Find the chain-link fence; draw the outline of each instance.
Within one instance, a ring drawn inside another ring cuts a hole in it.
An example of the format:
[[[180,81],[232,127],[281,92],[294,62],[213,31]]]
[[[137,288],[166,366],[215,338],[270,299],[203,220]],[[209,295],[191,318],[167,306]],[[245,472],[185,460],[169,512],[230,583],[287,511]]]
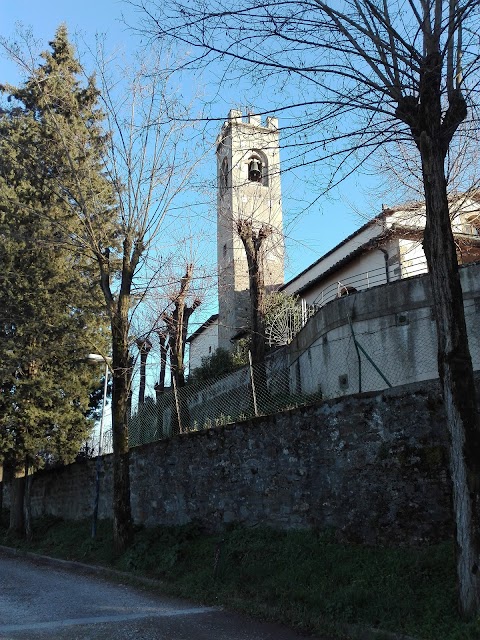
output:
[[[380,390],[438,377],[436,328],[434,315],[426,297],[415,291],[410,294],[412,302],[407,310],[395,313],[396,304],[384,306],[389,311],[381,313],[371,306],[381,294],[388,303],[388,293],[365,292],[343,297],[320,309],[289,345],[280,348],[269,355],[264,363],[245,366],[235,371],[206,381],[191,383],[181,388],[167,388],[162,392],[157,391],[133,409],[129,422],[129,435],[131,447],[181,434],[224,425],[326,399],[336,398],[354,393]],[[479,298],[470,297],[464,301],[471,354],[475,371],[480,369],[480,347]],[[104,432],[102,451],[107,454],[112,451],[111,429]],[[403,287],[394,302],[402,301]],[[355,299],[359,296],[368,296],[363,301]]]
[[[308,347],[300,349],[294,343],[271,354],[264,363],[244,367],[226,375],[203,382],[193,383],[178,389],[170,388],[149,398],[132,413],[129,425],[130,444],[134,446],[184,433],[215,427],[261,415],[266,415],[323,399],[335,398],[354,393],[379,390],[438,377],[436,333],[434,318],[429,306],[378,319],[353,322],[346,318],[342,325],[314,337]],[[477,324],[478,310],[472,299],[465,304],[474,368],[480,370],[480,334]],[[109,451],[107,432],[103,450]]]
[[[155,399],[149,397],[133,414],[129,423],[129,432],[130,442],[133,446],[183,433],[200,430],[235,422],[255,416],[268,414],[321,398],[321,393],[309,394],[290,392],[290,370],[285,365],[285,359],[280,356],[268,358],[265,363],[246,366],[226,375],[203,382],[194,383],[178,389],[174,387],[157,394]]]

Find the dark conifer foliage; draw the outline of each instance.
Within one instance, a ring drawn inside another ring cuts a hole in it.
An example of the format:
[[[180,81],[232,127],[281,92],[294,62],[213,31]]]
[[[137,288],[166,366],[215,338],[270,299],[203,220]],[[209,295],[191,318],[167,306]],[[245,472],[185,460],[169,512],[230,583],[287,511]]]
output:
[[[112,235],[111,212],[115,201],[103,172],[102,155],[105,138],[100,125],[102,114],[98,107],[98,95],[93,78],[83,84],[80,79],[81,69],[68,38],[66,28],[61,26],[50,44],[51,50],[42,54],[44,61],[21,87],[3,86],[2,91],[9,98],[0,117],[0,233],[2,248],[0,255],[0,299],[1,371],[0,454],[11,468],[37,468],[48,462],[68,462],[74,458],[90,432],[93,423],[88,419],[90,395],[98,383],[100,373],[85,364],[86,355],[92,351],[106,352],[108,343],[103,297],[95,272],[93,259],[83,249],[80,239],[84,232],[83,223],[76,212],[83,205],[75,199],[79,183],[85,186],[81,192],[96,200],[95,211],[103,216],[106,244]],[[71,165],[70,157],[75,157],[75,169]]]

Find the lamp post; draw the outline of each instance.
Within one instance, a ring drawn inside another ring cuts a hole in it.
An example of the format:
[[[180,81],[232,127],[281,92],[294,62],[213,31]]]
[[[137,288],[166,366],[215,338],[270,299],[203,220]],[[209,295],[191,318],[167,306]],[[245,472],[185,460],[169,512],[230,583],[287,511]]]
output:
[[[101,464],[102,446],[104,422],[105,411],[108,381],[110,357],[105,357],[99,354],[90,353],[87,357],[87,362],[93,365],[101,363],[105,363],[104,383],[102,409],[100,424],[98,451],[96,462],[95,497],[94,508],[93,512],[91,538],[95,538],[97,529],[98,512],[100,488],[100,480]]]

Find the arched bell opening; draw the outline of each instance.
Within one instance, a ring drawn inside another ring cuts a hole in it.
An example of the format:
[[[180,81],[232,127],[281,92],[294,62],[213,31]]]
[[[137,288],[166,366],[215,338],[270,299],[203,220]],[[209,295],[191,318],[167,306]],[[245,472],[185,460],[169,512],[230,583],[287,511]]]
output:
[[[267,160],[260,151],[255,151],[248,160],[248,181],[251,182],[259,183],[264,186],[268,186],[268,181]]]

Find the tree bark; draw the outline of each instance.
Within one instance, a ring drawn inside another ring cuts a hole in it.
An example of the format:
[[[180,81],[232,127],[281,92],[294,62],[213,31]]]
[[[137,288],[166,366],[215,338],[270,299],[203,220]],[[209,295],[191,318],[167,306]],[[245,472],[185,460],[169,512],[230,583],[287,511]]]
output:
[[[13,483],[15,475],[13,466],[11,460],[5,459],[3,462],[2,492],[2,508],[3,508],[5,497],[5,489],[8,485],[9,488],[10,500],[10,514],[13,507]]]
[[[167,344],[167,339],[168,333],[165,331],[157,330],[157,334],[159,339],[160,355],[160,366],[159,379],[157,385],[155,385],[155,391],[163,393],[165,388],[165,379],[168,347]]]
[[[148,338],[139,338],[137,341],[137,345],[140,352],[140,375],[139,392],[138,401],[139,407],[144,404],[145,399],[146,379],[146,362],[150,351],[152,347],[152,345]]]
[[[267,413],[273,408],[267,382],[265,359],[265,291],[263,253],[263,245],[265,241],[271,234],[271,230],[267,225],[262,225],[257,233],[254,231],[252,221],[242,219],[237,222],[237,231],[244,247],[247,260],[249,283],[250,311],[250,346],[253,368],[253,374],[257,404],[260,413]]]
[[[12,490],[13,474],[12,465],[8,461],[8,460],[4,458],[2,468],[2,481],[0,484],[0,513],[1,515],[4,507],[5,495],[5,489],[8,484],[10,491],[10,502],[12,502],[12,498],[13,488]]]
[[[25,534],[27,539],[31,540],[33,536],[32,518],[31,511],[31,487],[33,479],[30,473],[30,468],[29,461],[27,456],[25,461],[25,465],[24,469],[25,471],[24,494],[23,504],[24,516]]]
[[[131,512],[128,426],[130,382],[130,370],[131,364],[128,341],[128,306],[124,300],[124,305],[119,301],[119,309],[112,320],[112,363],[113,373],[112,406],[113,469],[113,487],[114,549],[117,554],[122,552],[130,545],[133,535],[133,526]]]
[[[165,407],[165,379],[168,349],[167,342],[168,332],[161,330],[156,331],[159,339],[160,351],[160,370],[158,383],[155,386],[157,413],[157,429],[156,431],[157,435],[164,435],[163,423]]]
[[[427,219],[423,244],[429,267],[437,330],[438,348],[438,365],[450,438],[450,461],[456,529],[456,557],[460,612],[465,617],[471,617],[480,607],[480,574],[479,569],[480,547],[480,437],[473,370],[469,348],[455,244],[451,227],[444,170],[444,161],[439,147],[424,140],[422,150],[422,161],[424,177]]]
[[[249,283],[251,351],[253,364],[263,363],[265,356],[265,291],[263,257],[263,243],[271,234],[271,230],[264,225],[255,233],[251,220],[241,220],[237,221],[237,230],[244,247],[247,260]]]
[[[181,278],[179,291],[172,298],[174,305],[173,313],[163,313],[162,318],[166,325],[169,336],[170,360],[171,375],[175,380],[177,388],[185,387],[185,377],[184,354],[189,321],[191,316],[202,302],[196,297],[191,306],[186,304],[187,295],[188,296],[193,275],[193,264],[188,264],[186,270],[185,275]]]
[[[449,91],[447,111],[442,110],[442,59],[438,42],[434,39],[427,42],[427,52],[422,63],[418,98],[408,95],[399,101],[396,115],[408,125],[420,153],[426,210],[426,222],[423,245],[429,269],[437,332],[438,350],[438,367],[450,439],[450,464],[455,522],[455,535],[459,609],[462,616],[469,619],[480,610],[480,428],[472,363],[470,354],[456,250],[451,224],[445,170],[445,159],[452,137],[467,114],[466,102],[458,88]]]
[[[24,504],[25,486],[25,477],[16,477],[14,476],[11,483],[9,532],[22,537],[25,533],[24,509],[23,508]]]

